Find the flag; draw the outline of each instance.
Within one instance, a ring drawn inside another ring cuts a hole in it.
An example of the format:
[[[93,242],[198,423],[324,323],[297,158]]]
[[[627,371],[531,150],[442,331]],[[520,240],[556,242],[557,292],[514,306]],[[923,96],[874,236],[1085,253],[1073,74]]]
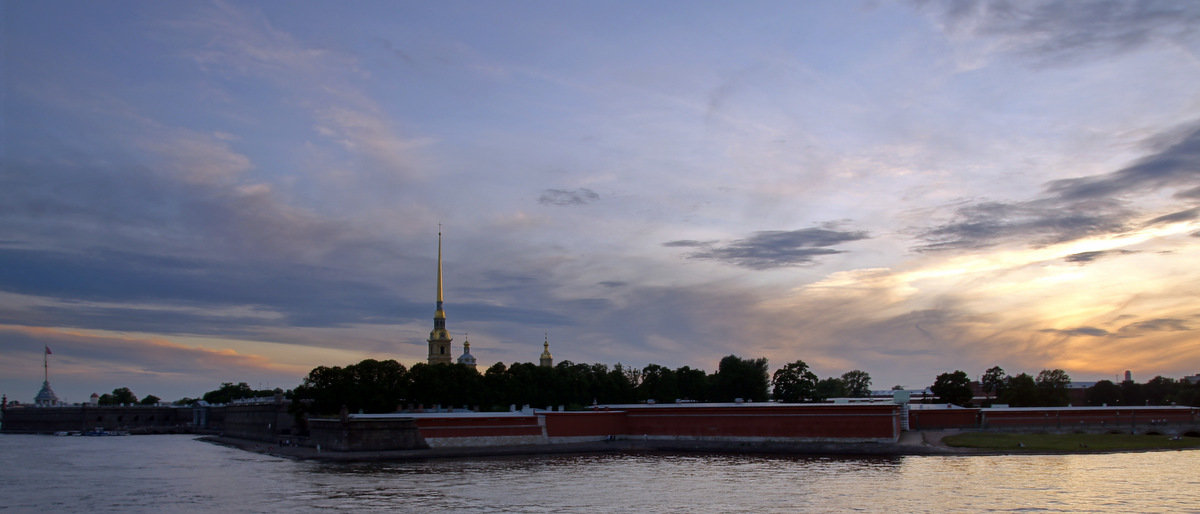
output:
[[[47,355],[52,354],[52,352],[47,345],[46,347],[45,345],[45,354]]]

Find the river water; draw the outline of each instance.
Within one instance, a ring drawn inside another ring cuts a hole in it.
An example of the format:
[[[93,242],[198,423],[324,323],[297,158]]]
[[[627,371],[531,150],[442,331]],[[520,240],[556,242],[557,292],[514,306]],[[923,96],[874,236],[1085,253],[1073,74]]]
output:
[[[293,461],[205,443],[190,436],[64,437],[0,434],[0,509],[15,512],[302,512],[324,510],[411,512],[825,512],[829,511],[916,512],[1040,511],[1059,512],[1200,512],[1200,450],[1094,455],[849,458],[760,456],[754,455],[620,454],[453,460],[407,463],[336,464]]]

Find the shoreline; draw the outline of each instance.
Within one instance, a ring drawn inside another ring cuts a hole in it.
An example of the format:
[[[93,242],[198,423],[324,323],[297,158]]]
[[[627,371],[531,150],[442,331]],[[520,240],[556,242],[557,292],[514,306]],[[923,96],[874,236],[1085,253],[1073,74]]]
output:
[[[300,446],[282,446],[260,441],[213,435],[200,436],[198,440],[251,452],[296,460],[307,460],[323,462],[397,462],[488,457],[621,453],[728,453],[778,455],[881,456],[987,454],[970,449],[954,448],[940,444],[941,433],[930,440],[922,433],[911,432],[904,434],[918,437],[903,437],[895,443],[834,443],[830,442],[784,443],[709,441],[662,441],[622,440],[575,443],[498,446],[437,448],[410,450],[332,451]]]
[[[944,437],[962,432],[956,430],[904,432],[896,443],[833,443],[829,442],[783,443],[708,441],[662,441],[622,440],[575,443],[498,446],[437,448],[410,450],[332,451],[300,446],[281,446],[260,441],[213,435],[199,436],[197,440],[241,450],[294,460],[336,463],[377,462],[416,462],[430,460],[559,455],[581,455],[615,453],[724,453],[758,455],[874,457],[927,456],[1062,455],[1128,453],[1195,450],[1200,448],[1141,448],[1137,449],[1049,451],[1041,450],[968,448],[948,446],[941,441]]]

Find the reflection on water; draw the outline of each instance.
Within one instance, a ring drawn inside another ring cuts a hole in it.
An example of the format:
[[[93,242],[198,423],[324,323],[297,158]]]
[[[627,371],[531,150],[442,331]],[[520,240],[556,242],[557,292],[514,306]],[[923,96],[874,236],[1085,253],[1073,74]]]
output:
[[[2,510],[120,512],[209,511],[269,512],[323,510],[549,512],[738,511],[773,512],[861,510],[906,512],[1014,510],[1078,511],[1200,511],[1200,451],[1097,455],[859,458],[643,454],[561,456],[396,463],[332,464],[290,461],[202,443],[187,436],[152,436],[93,438],[5,435],[0,436]]]

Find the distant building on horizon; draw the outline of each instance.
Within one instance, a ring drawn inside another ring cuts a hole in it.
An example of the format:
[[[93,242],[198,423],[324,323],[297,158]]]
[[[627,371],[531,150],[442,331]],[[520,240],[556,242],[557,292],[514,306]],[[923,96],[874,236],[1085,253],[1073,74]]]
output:
[[[59,404],[59,400],[50,385],[48,379],[48,355],[52,353],[48,346],[44,346],[44,381],[42,387],[35,397],[34,402],[36,406],[53,406]]]
[[[428,354],[427,361],[429,365],[459,363],[477,370],[477,361],[475,356],[470,353],[470,341],[464,338],[463,353],[456,360],[452,356],[452,338],[446,327],[446,316],[444,308],[444,296],[442,254],[442,235],[439,229],[438,236],[438,248],[436,282],[436,302],[433,328],[427,341],[428,345]],[[548,334],[547,334],[539,361],[540,367],[553,367],[553,358],[549,350]]]
[[[540,357],[540,367],[553,367],[553,360],[552,356],[549,352],[548,333],[544,342],[544,349]]]
[[[463,349],[463,353],[457,360],[458,364],[468,366],[473,369],[476,369],[476,360],[474,356],[470,354],[470,343],[468,339],[464,337]]]
[[[430,334],[428,341],[429,349],[428,364],[452,364],[451,347],[451,338],[446,328],[446,317],[443,307],[442,249],[441,240],[441,233],[439,229],[438,238],[437,277],[436,309],[434,319],[434,327]]]

